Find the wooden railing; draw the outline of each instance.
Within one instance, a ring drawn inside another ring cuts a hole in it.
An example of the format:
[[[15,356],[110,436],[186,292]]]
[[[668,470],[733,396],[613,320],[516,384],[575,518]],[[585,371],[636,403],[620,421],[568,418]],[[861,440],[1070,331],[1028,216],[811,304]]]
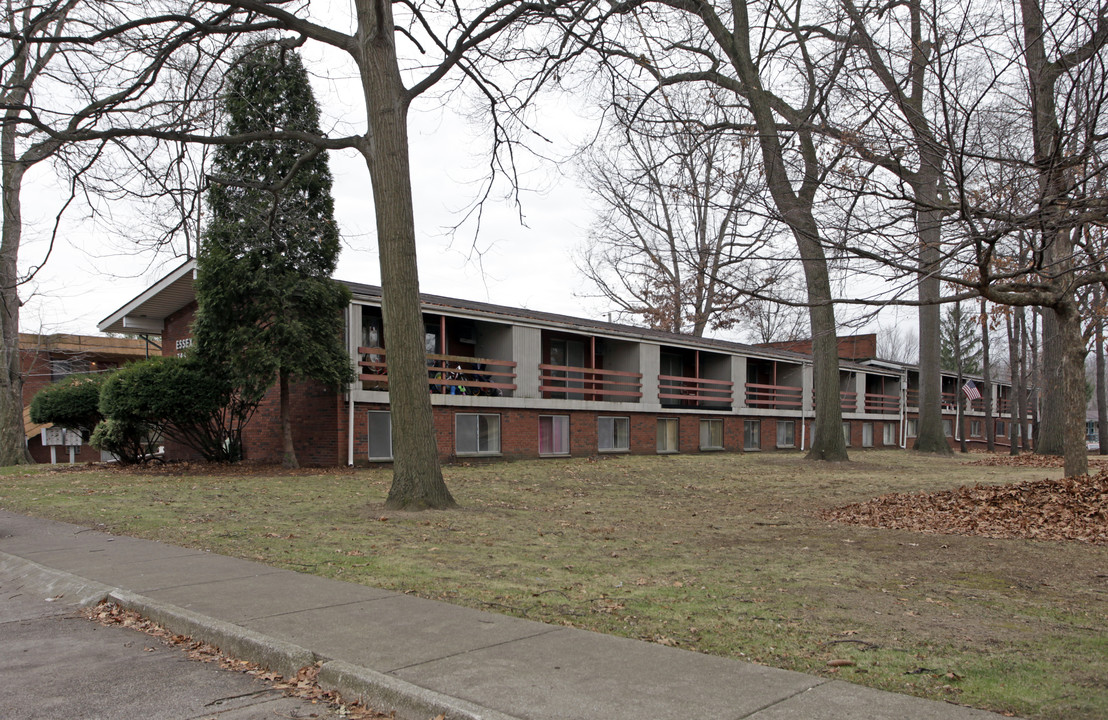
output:
[[[786,409],[802,409],[802,387],[771,385],[752,383],[746,383],[745,387],[746,393],[746,406],[757,408]]]
[[[865,393],[864,398],[864,406],[866,412],[884,413],[896,413],[900,411],[900,401],[899,396],[876,393]]]
[[[431,393],[462,395],[502,395],[504,391],[513,391],[518,388],[514,382],[517,363],[512,361],[439,354],[426,354],[429,389]],[[387,390],[388,382],[386,350],[379,347],[359,347],[358,351],[362,359],[358,363],[361,369],[359,376],[365,389]]]
[[[696,407],[706,404],[722,404],[731,405],[733,397],[733,381],[699,378],[692,378],[677,376],[659,375],[659,401],[663,402],[668,401],[677,401],[684,405]]]
[[[554,395],[563,396],[568,399],[612,401],[628,401],[641,398],[642,377],[641,373],[558,365],[539,364],[540,391],[547,397]]]
[[[857,412],[857,391],[846,391],[840,390],[840,409],[849,412]],[[812,394],[812,402],[814,408],[816,404],[815,392],[813,389]]]

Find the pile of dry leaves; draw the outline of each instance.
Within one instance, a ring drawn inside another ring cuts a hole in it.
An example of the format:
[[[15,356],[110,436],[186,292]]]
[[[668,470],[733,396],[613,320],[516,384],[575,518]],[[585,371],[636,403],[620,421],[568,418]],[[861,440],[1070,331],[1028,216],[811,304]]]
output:
[[[993,538],[1024,538],[1042,540],[1072,540],[1096,544],[1108,544],[1108,469],[1094,475],[1068,479],[1031,481],[1010,485],[965,487],[946,492],[884,495],[875,499],[821,512],[821,517],[845,523],[930,533],[972,535]]]

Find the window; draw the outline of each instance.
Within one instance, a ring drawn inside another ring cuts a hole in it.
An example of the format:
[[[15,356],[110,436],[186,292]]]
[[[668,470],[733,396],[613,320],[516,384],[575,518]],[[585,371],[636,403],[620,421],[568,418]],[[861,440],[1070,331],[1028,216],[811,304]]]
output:
[[[981,421],[977,420],[972,420],[970,433],[971,437],[982,437],[982,425]]]
[[[862,447],[874,447],[874,424],[871,422],[864,422],[862,425]]]
[[[723,450],[723,419],[702,419],[700,422],[700,450]]]
[[[456,445],[456,454],[461,455],[500,454],[500,416],[495,414],[457,414],[456,419],[455,437]]]
[[[943,425],[944,435],[949,438],[953,437],[953,421],[949,419],[943,419]]]
[[[539,416],[539,455],[566,455],[570,454],[569,439],[569,416]]]
[[[848,421],[844,421],[842,424],[842,430],[844,439],[844,443],[846,447],[851,447],[851,434],[852,436],[851,423]]]
[[[906,421],[906,435],[909,437],[916,437],[918,434],[918,419],[914,418],[908,418]]]
[[[1005,422],[1003,421],[997,420],[994,427],[995,437],[1003,438],[1007,435]]]
[[[679,451],[678,432],[679,427],[677,418],[659,418],[657,424],[657,452],[662,453],[675,453]]]
[[[367,415],[368,435],[368,459],[375,461],[388,461],[392,459],[391,413],[387,411],[369,411]]]
[[[629,417],[599,417],[598,422],[598,451],[603,452],[624,452],[629,451]]]
[[[778,420],[776,426],[777,437],[776,444],[778,448],[790,448],[795,447],[795,420]]]
[[[743,449],[748,451],[753,450],[760,450],[760,445],[761,433],[760,420],[744,420],[743,426],[744,428],[744,441]]]
[[[887,422],[883,424],[883,444],[886,446],[894,446],[897,444],[896,431],[896,424]]]

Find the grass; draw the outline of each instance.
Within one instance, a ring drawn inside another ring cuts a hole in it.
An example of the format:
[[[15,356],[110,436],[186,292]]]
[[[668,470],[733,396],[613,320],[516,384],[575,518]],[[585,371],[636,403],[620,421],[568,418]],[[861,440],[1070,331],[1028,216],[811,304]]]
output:
[[[1056,469],[970,466],[962,459],[941,459],[894,451],[856,452],[848,464],[812,463],[792,454],[703,455],[550,460],[449,467],[443,471],[461,508],[448,512],[394,513],[382,508],[390,479],[387,469],[303,473],[185,474],[172,468],[139,471],[0,471],[0,507],[241,557],[279,566],[533,619],[595,630],[1033,718],[1108,718],[1108,547],[1077,544],[934,535],[831,524],[816,517],[816,511],[894,491],[940,490],[980,482],[1010,482],[1059,475]]]

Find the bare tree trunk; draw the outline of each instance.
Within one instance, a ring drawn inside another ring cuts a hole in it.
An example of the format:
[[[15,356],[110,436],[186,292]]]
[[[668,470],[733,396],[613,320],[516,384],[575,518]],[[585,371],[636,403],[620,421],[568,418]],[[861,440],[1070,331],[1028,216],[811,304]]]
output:
[[[836,323],[827,260],[812,208],[818,183],[817,156],[809,131],[799,131],[798,142],[802,145],[806,172],[799,190],[795,192],[785,164],[780,131],[771,96],[763,87],[750,53],[749,21],[744,10],[736,20],[735,50],[738,57],[735,65],[757,129],[768,186],[775,205],[794,237],[802,262],[807,290],[812,343],[815,416],[815,439],[807,455],[808,459],[835,461],[848,460],[848,455],[842,430],[842,411],[839,390],[839,361]]]
[[[356,58],[360,67],[369,123],[369,134],[362,150],[372,178],[382,277],[382,312],[386,344],[394,449],[394,478],[385,504],[392,509],[450,508],[456,504],[443,480],[439,464],[426,371],[426,353],[418,277],[407,129],[408,97],[398,69],[391,4],[385,0],[356,0],[358,25]]]
[[[982,331],[982,354],[983,386],[982,391],[984,414],[984,429],[986,437],[986,448],[989,453],[995,452],[995,444],[993,414],[989,326],[986,302],[982,297],[980,304],[980,320]]]
[[[1041,406],[1042,410],[1040,427],[1035,447],[1036,455],[1063,455],[1064,402],[1063,351],[1057,313],[1044,308],[1042,319],[1042,345],[1041,362],[1038,367],[1042,387],[1051,389],[1042,396]]]
[[[1108,455],[1108,387],[1106,387],[1106,361],[1104,349],[1104,323],[1103,316],[1098,314],[1095,321],[1095,334],[1094,339],[1095,345],[1096,377],[1095,388],[1098,414],[1098,455]],[[1099,286],[1093,287],[1096,308],[1100,313],[1102,305],[1102,300]]]
[[[1032,315],[1032,322],[1031,331],[1028,336],[1025,319],[1023,323],[1023,333],[1025,341],[1029,342],[1031,355],[1031,380],[1032,384],[1030,396],[1030,408],[1032,419],[1032,449],[1038,446],[1041,422],[1040,401],[1042,382],[1041,358],[1038,351],[1039,345],[1039,339],[1038,320],[1041,314],[1041,308],[1034,308]]]
[[[23,392],[22,361],[19,345],[19,322],[21,301],[18,295],[18,252],[21,239],[21,206],[20,191],[25,165],[15,160],[15,128],[7,124],[3,129],[0,151],[4,160],[2,179],[3,222],[0,243],[0,330],[3,346],[0,350],[0,466],[33,463],[27,448],[23,422]]]
[[[1058,333],[1062,352],[1061,362],[1062,366],[1061,391],[1063,398],[1062,426],[1064,469],[1065,477],[1088,475],[1088,455],[1085,437],[1086,398],[1085,389],[1085,360],[1087,351],[1081,325],[1081,316],[1078,304],[1071,295],[1066,301],[1055,306],[1053,314],[1057,316]]]
[[[298,461],[295,451],[294,441],[292,429],[290,399],[290,379],[287,371],[282,368],[279,373],[280,416],[282,431],[282,441],[283,451],[282,466],[290,469],[299,467]]]
[[[956,426],[959,443],[959,449],[961,453],[968,453],[965,429],[965,410],[967,398],[962,390],[964,381],[962,335],[962,324],[961,301],[955,304],[954,322],[955,332],[955,356],[957,360],[957,377],[955,393],[956,407]]]
[[[1008,341],[1011,395],[1009,399],[1009,412],[1011,421],[1009,429],[1010,455],[1015,456],[1019,454],[1020,442],[1026,447],[1025,429],[1026,407],[1024,379],[1019,347],[1019,328],[1018,321],[1013,317],[1013,313],[1009,312],[1005,318]],[[1018,422],[1016,419],[1017,407],[1022,416]]]

